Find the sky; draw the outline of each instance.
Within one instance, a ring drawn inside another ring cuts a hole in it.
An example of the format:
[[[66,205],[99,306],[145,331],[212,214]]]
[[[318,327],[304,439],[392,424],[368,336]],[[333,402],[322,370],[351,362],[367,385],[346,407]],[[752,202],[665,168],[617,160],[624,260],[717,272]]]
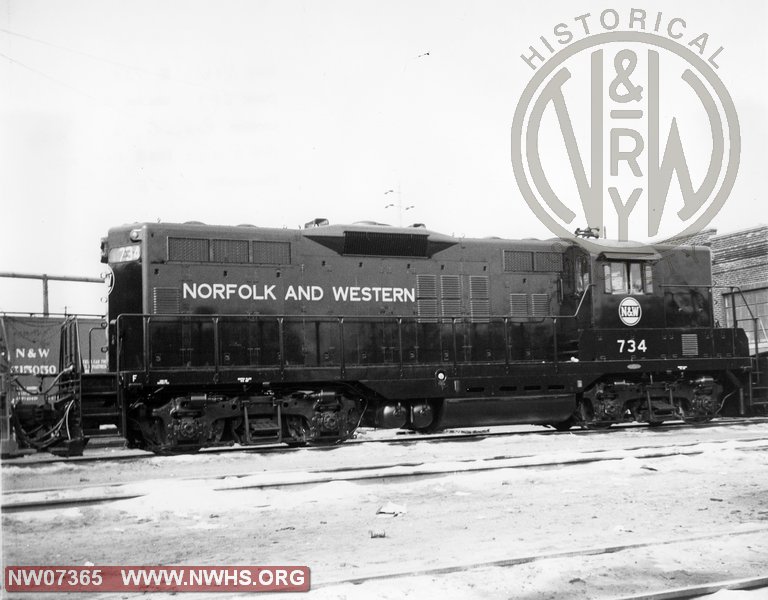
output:
[[[764,33],[768,4],[763,1],[602,3],[559,0],[526,3],[506,1],[236,0],[1,0],[0,5],[0,197],[4,225],[0,243],[0,272],[100,277],[99,243],[110,227],[133,222],[162,221],[297,228],[318,216],[339,224],[365,220],[394,224],[425,223],[430,230],[467,237],[546,238],[553,236],[525,203],[511,166],[510,133],[516,107],[534,72],[521,58],[542,35],[554,40],[553,26],[566,21],[575,32],[577,16],[614,7],[625,24],[632,7],[686,20],[684,44],[705,31],[709,36],[707,55],[721,45],[717,73],[732,97],[741,125],[741,162],[731,196],[709,225],[722,233],[765,222],[765,141],[768,136],[768,105],[765,100],[768,47]],[[50,284],[50,311],[103,314],[106,288],[100,284]],[[41,283],[0,277],[0,311],[39,312],[42,308]],[[696,120],[680,119],[684,144],[709,152]],[[554,143],[544,165],[562,169],[562,142]],[[578,136],[588,113],[572,114]],[[690,166],[694,178],[702,176],[702,167]]]

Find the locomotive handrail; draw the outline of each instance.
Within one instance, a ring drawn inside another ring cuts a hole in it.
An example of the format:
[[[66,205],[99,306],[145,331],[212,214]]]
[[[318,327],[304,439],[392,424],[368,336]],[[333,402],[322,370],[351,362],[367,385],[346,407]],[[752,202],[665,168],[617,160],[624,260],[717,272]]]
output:
[[[558,357],[559,355],[557,331],[557,322],[558,318],[577,318],[588,292],[590,292],[592,287],[597,285],[591,282],[584,290],[575,311],[572,315],[566,315],[552,316],[553,353],[553,360],[555,371],[559,372],[559,362]]]
[[[98,331],[106,329],[107,325],[106,321],[102,321],[98,326],[90,327],[88,335],[88,354],[89,364],[88,373],[93,372],[93,364],[92,341],[92,335],[94,331]]]
[[[756,355],[759,354],[759,342],[757,328],[757,322],[762,323],[759,318],[755,317],[740,286],[736,285],[693,284],[661,284],[659,288],[686,288],[705,287],[709,290],[710,296],[710,304],[713,304],[712,290],[717,289],[728,289],[733,296],[737,290],[745,306],[753,323],[754,351]],[[744,329],[737,326],[736,309],[735,300],[732,304],[732,317],[733,323],[731,327],[726,327],[722,329]],[[712,343],[714,347],[714,332],[715,328],[714,321],[714,315],[711,315],[710,322],[710,328],[712,335]],[[732,351],[735,352],[735,338],[732,337]],[[767,337],[764,330],[764,336]]]
[[[762,321],[754,315],[740,286],[736,285],[712,285],[711,289],[729,289],[732,296],[737,290],[745,306],[753,323],[754,352],[756,356],[759,354],[759,338],[757,328],[758,321],[762,325]],[[731,306],[733,322],[732,329],[741,329],[737,326],[736,305],[735,300]],[[768,339],[768,336],[763,328],[763,335]]]
[[[64,370],[67,367],[72,366],[78,374],[82,371],[82,361],[79,336],[78,333],[79,326],[77,316],[70,316],[64,322],[61,327],[62,334],[60,341],[60,370]]]
[[[278,368],[282,376],[289,365],[286,330],[287,324],[313,322],[317,325],[324,323],[333,323],[338,327],[333,337],[337,349],[333,353],[333,366],[339,367],[341,377],[345,376],[347,361],[345,342],[345,323],[388,323],[396,327],[397,345],[390,346],[392,362],[384,362],[391,365],[397,364],[402,369],[405,363],[404,326],[411,324],[435,324],[450,325],[450,340],[437,344],[442,347],[440,362],[452,363],[455,368],[460,361],[459,337],[465,335],[464,331],[457,333],[457,325],[462,324],[469,325],[496,322],[503,324],[504,364],[508,365],[514,361],[511,354],[510,324],[521,323],[542,323],[548,320],[552,322],[552,348],[554,363],[558,363],[558,343],[557,326],[558,320],[578,318],[588,294],[596,284],[591,283],[585,289],[573,314],[547,315],[523,321],[509,315],[489,315],[478,318],[470,316],[437,317],[427,317],[416,315],[352,315],[336,316],[326,315],[200,314],[177,313],[169,314],[126,313],[119,315],[113,323],[116,330],[116,368],[119,373],[126,367],[126,323],[133,319],[141,319],[140,331],[141,339],[134,342],[141,354],[137,365],[147,378],[153,366],[151,326],[153,322],[162,322],[178,319],[178,323],[210,323],[212,340],[205,348],[211,364],[197,366],[210,366],[217,374],[222,367],[222,323],[229,321],[250,321],[271,322],[277,324],[277,362],[266,366]],[[322,366],[320,345],[316,342],[313,365]],[[192,356],[184,354],[179,364],[168,367],[192,366]],[[474,345],[470,343],[461,346],[466,357]],[[185,348],[182,343],[178,349],[189,353],[194,348]],[[314,341],[319,342],[320,337],[317,333]],[[236,367],[253,365],[235,364]],[[415,347],[418,353],[418,339]]]
[[[749,305],[746,299],[740,286],[732,285],[718,285],[711,287],[718,289],[730,289],[732,295],[736,289],[743,300],[744,305],[747,309],[751,318],[754,320],[756,318]],[[734,323],[734,329],[736,325],[735,301],[732,307],[733,311]]]
[[[555,316],[555,319],[560,318],[576,318],[580,312],[583,302],[591,288],[597,285],[594,283],[590,283],[585,289],[581,297],[578,305],[573,315],[567,315]]]

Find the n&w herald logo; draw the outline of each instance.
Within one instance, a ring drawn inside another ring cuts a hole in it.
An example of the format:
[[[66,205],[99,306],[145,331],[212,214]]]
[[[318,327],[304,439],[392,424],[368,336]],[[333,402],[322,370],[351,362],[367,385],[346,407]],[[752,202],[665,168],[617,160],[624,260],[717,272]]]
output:
[[[625,297],[620,303],[618,309],[620,319],[622,323],[628,326],[633,326],[639,323],[642,315],[642,309],[638,300],[632,297]]]

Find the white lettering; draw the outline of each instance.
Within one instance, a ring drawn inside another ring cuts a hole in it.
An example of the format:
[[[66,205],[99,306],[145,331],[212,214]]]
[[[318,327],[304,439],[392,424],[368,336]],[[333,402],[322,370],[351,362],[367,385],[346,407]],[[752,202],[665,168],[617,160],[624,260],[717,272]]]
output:
[[[277,300],[276,292],[277,284],[268,285],[225,283],[182,283],[182,298],[199,299],[229,300],[237,298],[241,300]],[[414,288],[367,286],[333,286],[331,290],[334,302],[378,302],[395,303],[415,302],[416,295]],[[290,285],[285,291],[284,300],[320,302],[325,298],[325,289],[318,285]],[[27,350],[16,349],[17,357],[27,358]],[[42,357],[48,356],[49,350],[38,350]],[[33,348],[30,353],[35,354]]]
[[[285,299],[316,301],[322,300],[324,296],[324,290],[319,286],[298,286],[296,290],[291,285],[286,293]]]
[[[333,286],[332,291],[334,300],[338,302],[368,302],[372,301],[379,302],[415,302],[415,289],[392,287],[371,287],[349,286],[341,287]]]
[[[277,285],[263,285],[260,290],[258,284],[244,284],[240,285],[233,283],[224,284],[220,283],[211,284],[183,283],[182,292],[183,298],[198,299],[214,299],[229,300],[235,297],[245,300],[276,300],[275,289]],[[321,299],[324,291],[318,286],[313,286],[311,293],[313,299]],[[295,290],[289,290],[289,294],[295,294]]]

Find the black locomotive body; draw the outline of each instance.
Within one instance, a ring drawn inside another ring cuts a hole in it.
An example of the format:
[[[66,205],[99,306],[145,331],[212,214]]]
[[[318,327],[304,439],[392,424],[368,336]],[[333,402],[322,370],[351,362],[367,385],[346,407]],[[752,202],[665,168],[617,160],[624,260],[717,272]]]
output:
[[[616,242],[601,248],[564,240],[457,239],[417,227],[397,228],[368,223],[345,226],[320,225],[298,230],[155,223],[143,223],[112,229],[102,243],[102,260],[112,268],[114,285],[109,298],[109,361],[117,380],[117,397],[123,431],[131,444],[159,451],[175,451],[236,442],[334,443],[350,436],[359,425],[427,430],[449,427],[526,423],[568,427],[576,423],[597,427],[623,421],[704,420],[715,416],[725,403],[744,413],[749,399],[744,397],[750,360],[744,332],[715,326],[712,315],[710,253],[705,247],[624,248]]]

